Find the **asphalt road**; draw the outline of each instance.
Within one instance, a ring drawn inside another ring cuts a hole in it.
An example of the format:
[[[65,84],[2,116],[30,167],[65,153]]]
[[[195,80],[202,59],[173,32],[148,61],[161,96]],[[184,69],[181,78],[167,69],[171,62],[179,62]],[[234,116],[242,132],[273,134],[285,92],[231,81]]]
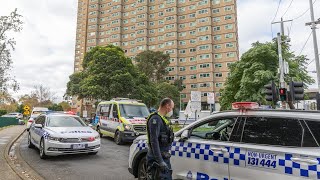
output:
[[[85,154],[81,155],[67,155],[63,156],[51,157],[45,160],[40,159],[39,155],[39,151],[36,149],[31,149],[27,147],[27,136],[26,132],[20,144],[20,151],[21,155],[28,164],[37,172],[46,179],[51,180],[94,180],[114,180],[133,180],[134,178],[128,171],[128,161],[130,144],[120,146],[115,144],[113,140],[109,138],[105,137],[101,139],[101,148],[97,155],[89,155]]]

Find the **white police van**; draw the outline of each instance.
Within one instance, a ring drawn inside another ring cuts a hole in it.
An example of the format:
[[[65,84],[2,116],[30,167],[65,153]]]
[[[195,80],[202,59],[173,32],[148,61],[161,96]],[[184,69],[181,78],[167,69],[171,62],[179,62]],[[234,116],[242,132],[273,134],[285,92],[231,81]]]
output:
[[[316,111],[276,110],[265,110],[259,109],[257,103],[232,103],[235,110],[216,113],[208,117],[199,120],[178,131],[175,135],[175,140],[172,145],[171,152],[171,161],[174,179],[226,180],[265,180],[288,179],[292,180],[305,179],[320,179],[320,112]],[[147,136],[139,136],[130,147],[129,166],[129,171],[136,177],[140,179],[146,179],[146,168]]]

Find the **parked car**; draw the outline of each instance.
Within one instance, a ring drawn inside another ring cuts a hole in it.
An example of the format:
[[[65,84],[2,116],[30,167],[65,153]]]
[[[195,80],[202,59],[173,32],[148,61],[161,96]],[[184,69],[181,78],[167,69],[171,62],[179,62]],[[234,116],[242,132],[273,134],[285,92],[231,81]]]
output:
[[[99,133],[92,129],[91,126],[86,125],[80,117],[74,115],[58,113],[50,113],[48,114],[42,114],[36,118],[34,123],[31,126],[28,135],[28,147],[30,148],[37,147],[40,151],[40,158],[44,159],[48,156],[54,156],[66,154],[72,154],[87,153],[93,155],[97,154],[101,144],[100,141],[100,137]]]
[[[23,115],[22,114],[17,112],[12,112],[14,113],[10,113],[2,116],[0,117],[13,117],[18,119],[22,119],[23,117]]]
[[[50,112],[49,111],[49,109],[44,107],[34,107],[32,111],[29,119],[27,123],[27,129],[28,131],[31,125],[34,121],[36,117],[37,117],[42,113]]]

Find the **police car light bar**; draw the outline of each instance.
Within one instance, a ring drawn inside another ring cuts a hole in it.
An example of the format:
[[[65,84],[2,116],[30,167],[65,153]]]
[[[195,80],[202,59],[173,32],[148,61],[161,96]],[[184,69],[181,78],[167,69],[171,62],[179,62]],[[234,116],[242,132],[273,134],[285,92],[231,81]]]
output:
[[[232,109],[255,109],[259,108],[259,104],[255,102],[234,102],[236,103],[232,103]]]

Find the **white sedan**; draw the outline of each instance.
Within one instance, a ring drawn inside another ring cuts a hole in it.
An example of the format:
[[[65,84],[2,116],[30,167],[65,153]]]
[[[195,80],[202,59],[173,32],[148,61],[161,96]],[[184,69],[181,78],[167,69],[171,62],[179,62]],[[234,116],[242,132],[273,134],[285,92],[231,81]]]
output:
[[[98,133],[89,126],[86,125],[78,116],[65,114],[58,114],[55,113],[51,114],[45,114],[41,115],[35,119],[35,122],[31,126],[28,135],[28,147],[32,148],[35,147],[40,150],[40,158],[44,159],[48,156],[54,156],[66,154],[71,154],[86,153],[94,155],[96,154],[100,148],[100,137]]]

